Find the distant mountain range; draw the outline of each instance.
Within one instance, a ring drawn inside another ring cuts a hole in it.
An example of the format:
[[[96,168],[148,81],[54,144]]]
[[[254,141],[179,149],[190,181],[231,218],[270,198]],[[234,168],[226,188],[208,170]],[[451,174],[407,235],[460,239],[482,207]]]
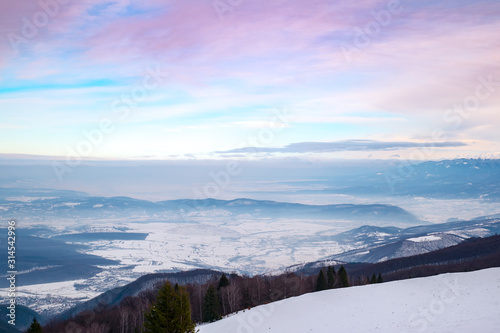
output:
[[[453,160],[446,160],[437,162],[431,161],[413,165],[399,169],[394,169],[387,173],[388,178],[393,177],[393,190],[395,194],[402,195],[409,195],[440,198],[486,198],[495,200],[500,199],[500,160],[466,159],[457,159]]]
[[[405,257],[397,258],[382,262],[354,267],[349,271],[352,276],[368,276],[375,273],[380,273],[385,276],[385,281],[416,277],[420,277],[450,272],[454,272],[469,271],[494,267],[500,267],[500,234],[483,238],[471,238],[464,241],[459,244],[422,254]]]
[[[316,185],[320,188],[316,190],[304,190],[300,192],[306,194],[319,193],[342,194],[357,196],[391,196],[402,197],[411,196],[442,199],[486,199],[495,201],[500,199],[500,160],[486,159],[455,159],[451,160],[420,162],[403,160],[395,166],[389,166],[385,169],[378,168],[364,169],[359,169],[347,175],[334,176],[330,179],[322,181],[306,181],[301,184]],[[292,185],[295,183],[283,183]]]
[[[485,218],[478,220],[453,222],[413,227],[402,229],[393,227],[385,228],[369,226],[365,226],[330,237],[341,244],[352,244],[359,248],[333,256],[328,259],[346,262],[367,262],[372,263],[385,261],[390,259],[415,255],[433,251],[461,243],[466,239],[473,237],[487,237],[500,233],[500,218]]]
[[[60,192],[47,190],[42,192],[23,192],[16,188],[13,194],[10,189],[0,188],[0,218],[17,217],[41,222],[56,219],[85,219],[134,218],[143,220],[188,221],[196,221],[203,217],[238,218],[251,219],[249,218],[328,220],[367,221],[388,224],[419,224],[424,223],[407,211],[396,206],[380,204],[361,205],[349,204],[315,205],[246,199],[224,200],[209,199],[195,200],[174,200],[155,202],[124,197],[112,197],[112,198],[84,196],[79,193],[73,197],[67,195],[56,197]]]

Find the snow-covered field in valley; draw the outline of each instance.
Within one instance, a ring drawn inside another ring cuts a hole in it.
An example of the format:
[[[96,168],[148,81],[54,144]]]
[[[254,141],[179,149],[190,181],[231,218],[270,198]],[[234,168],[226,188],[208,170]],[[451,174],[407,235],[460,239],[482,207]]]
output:
[[[271,332],[275,333],[336,332],[437,332],[441,333],[474,332],[500,332],[500,267],[473,272],[446,274],[424,278],[419,278],[371,285],[331,290],[308,294],[261,306],[236,314],[217,322],[199,326],[200,333],[219,333],[223,332],[250,333]]]

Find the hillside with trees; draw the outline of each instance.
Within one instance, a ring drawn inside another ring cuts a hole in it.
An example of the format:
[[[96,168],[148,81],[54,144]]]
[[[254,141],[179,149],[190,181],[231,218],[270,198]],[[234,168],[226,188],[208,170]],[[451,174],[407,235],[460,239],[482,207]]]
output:
[[[491,267],[500,267],[500,236],[494,236],[482,239],[473,239],[452,247],[421,255],[405,258],[400,258],[377,264],[333,265],[321,268],[312,274],[306,274],[300,271],[264,276],[244,276],[213,272],[208,282],[196,282],[172,285],[168,280],[160,280],[150,289],[144,290],[134,296],[126,296],[117,304],[101,304],[92,309],[80,312],[68,319],[54,319],[43,327],[43,332],[60,333],[86,331],[101,333],[118,332],[124,333],[147,332],[193,332],[194,324],[215,322],[230,314],[248,310],[254,307],[310,293],[353,286],[382,283],[388,281],[420,276],[426,276],[449,272],[469,271]]]

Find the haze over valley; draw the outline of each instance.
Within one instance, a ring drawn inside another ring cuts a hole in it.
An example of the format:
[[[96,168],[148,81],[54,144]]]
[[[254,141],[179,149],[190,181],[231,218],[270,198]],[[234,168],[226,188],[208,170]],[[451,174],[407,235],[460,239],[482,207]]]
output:
[[[500,34],[500,4],[498,0],[411,1],[399,0],[276,0],[115,0],[2,1],[0,10],[0,249],[0,331],[8,333],[125,333],[258,331],[315,330],[346,330],[354,320],[360,331],[412,332],[424,319],[413,309],[443,304],[429,328],[442,332],[475,327],[482,332],[499,332],[499,312],[484,305],[498,303],[498,281],[491,278],[500,266]],[[437,284],[455,272],[469,293],[450,305]],[[390,295],[382,303],[362,301],[371,295]],[[277,305],[269,317],[260,317],[264,305]],[[476,289],[473,282],[476,277],[488,282]],[[410,319],[402,322],[392,319],[396,312]],[[260,318],[260,324],[249,325],[247,318]],[[291,306],[301,312],[287,314]]]

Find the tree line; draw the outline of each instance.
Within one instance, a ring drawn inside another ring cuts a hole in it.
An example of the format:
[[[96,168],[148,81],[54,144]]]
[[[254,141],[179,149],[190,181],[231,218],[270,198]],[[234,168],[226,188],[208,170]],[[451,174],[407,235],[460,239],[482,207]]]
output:
[[[242,276],[235,274],[216,276],[206,283],[201,284],[173,285],[167,281],[162,283],[153,290],[146,290],[135,296],[125,298],[120,304],[112,306],[101,305],[92,310],[82,312],[70,319],[61,321],[54,320],[43,327],[43,332],[60,333],[105,333],[180,332],[192,333],[195,329],[195,323],[212,322],[219,320],[228,314],[284,299],[301,295],[312,292],[363,284],[383,282],[381,275],[374,279],[375,275],[371,279],[367,277],[353,279],[349,277],[344,266],[340,266],[337,273],[333,265],[319,270],[319,274],[309,275],[287,273],[275,276]]]

